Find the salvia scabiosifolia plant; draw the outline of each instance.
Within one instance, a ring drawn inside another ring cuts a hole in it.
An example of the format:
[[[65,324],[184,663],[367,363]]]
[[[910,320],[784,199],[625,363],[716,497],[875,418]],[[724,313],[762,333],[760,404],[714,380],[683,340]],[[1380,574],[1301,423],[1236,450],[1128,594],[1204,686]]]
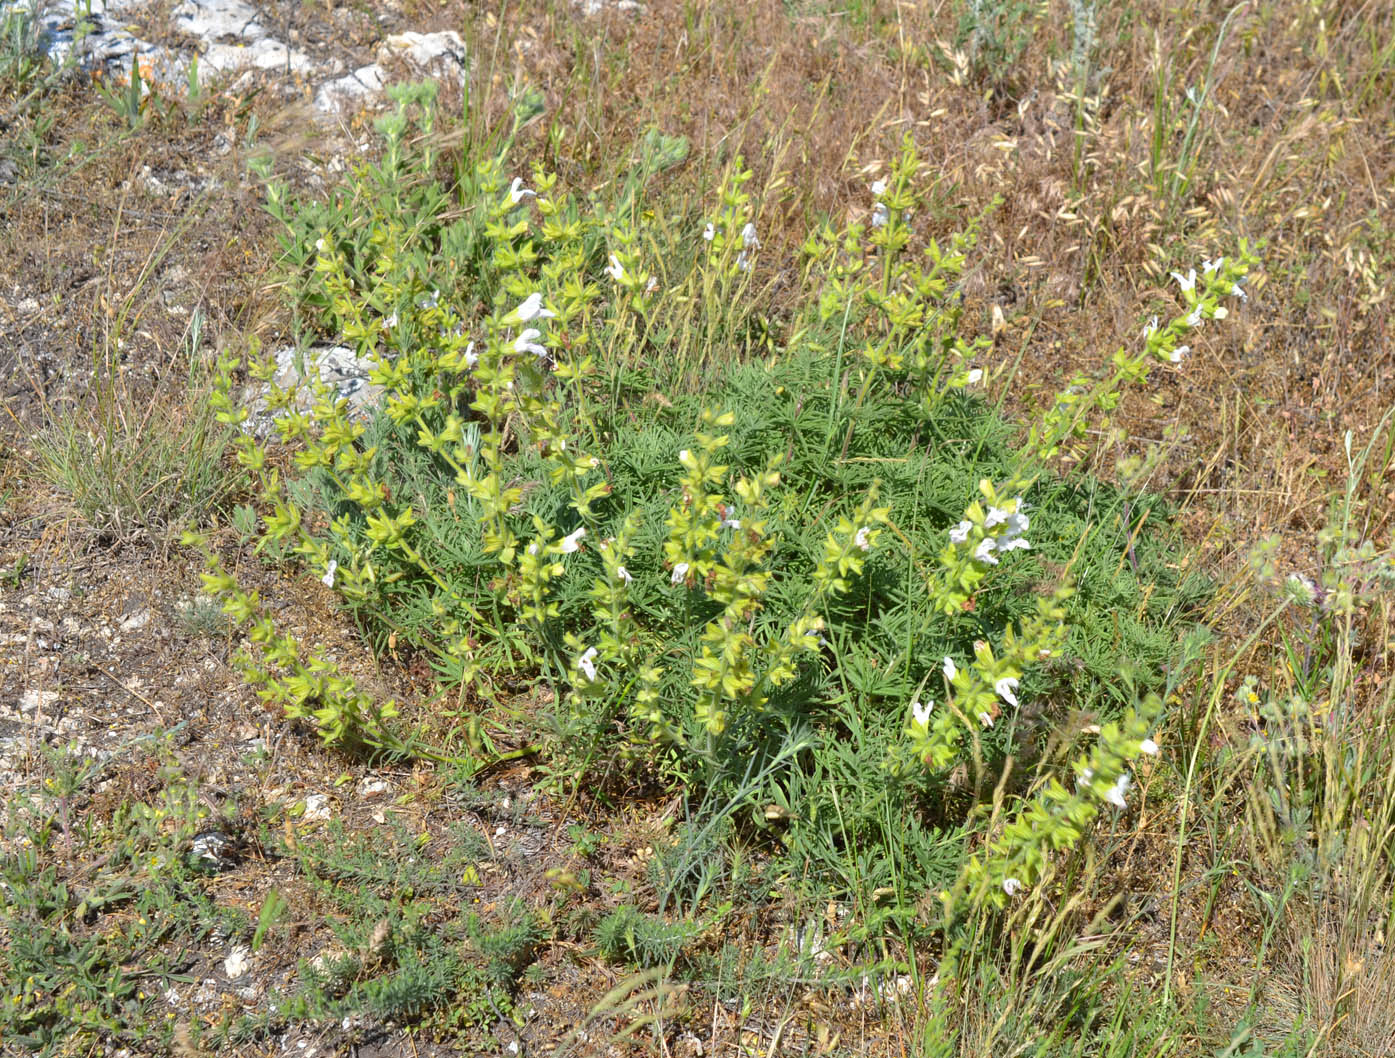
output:
[[[1154,734],[1177,672],[1176,645],[1206,586],[1177,570],[1162,501],[1052,470],[1149,372],[1186,356],[1188,334],[1225,314],[1253,260],[1245,250],[1179,275],[1180,310],[1166,323],[1156,319],[1097,376],[1073,378],[1022,440],[975,395],[1004,369],[964,318],[961,282],[977,249],[974,217],[958,231],[933,231],[929,180],[909,139],[848,226],[818,225],[781,276],[799,287],[793,309],[770,314],[753,176],[734,158],[705,215],[645,199],[647,178],[686,152],[662,137],[616,191],[569,191],[551,172],[520,170],[504,134],[448,160],[433,149],[434,89],[398,88],[396,110],[379,122],[385,151],[324,203],[300,202],[273,180],[267,205],[283,224],[289,282],[306,331],[349,345],[373,363],[380,408],[365,419],[318,380],[282,389],[259,351],[222,361],[218,413],[229,424],[247,420],[234,380],[241,369],[269,390],[275,435],[239,434],[236,456],[258,484],[257,548],[275,557],[296,557],[335,590],[374,640],[426,652],[455,703],[455,727],[402,728],[395,712],[284,633],[209,549],[206,582],[248,632],[241,664],[259,691],[335,745],[417,755],[490,754],[525,720],[556,777],[606,779],[618,768],[720,792],[759,770],[762,788],[746,796],[749,819],[828,886],[900,894],[887,916],[913,929],[921,893],[942,892],[946,918],[1023,899],[1104,815],[1128,807],[1137,759],[1160,752]],[[1013,806],[984,834],[972,811],[993,792]],[[555,690],[503,719],[522,682]]]

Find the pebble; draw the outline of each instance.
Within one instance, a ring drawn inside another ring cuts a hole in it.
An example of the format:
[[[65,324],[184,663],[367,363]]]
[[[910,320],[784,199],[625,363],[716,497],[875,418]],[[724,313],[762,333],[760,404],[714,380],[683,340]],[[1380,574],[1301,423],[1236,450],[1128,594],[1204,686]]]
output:
[[[48,711],[49,707],[57,703],[60,697],[59,692],[33,689],[24,692],[20,698],[20,707],[23,712]]]
[[[304,803],[303,821],[322,821],[330,819],[330,812],[329,795],[320,793],[307,796]]]
[[[358,789],[358,795],[362,798],[370,798],[390,792],[391,784],[385,780],[377,779],[365,779],[360,782]]]
[[[229,980],[236,980],[251,970],[252,962],[250,950],[245,946],[239,945],[231,948],[223,964],[224,970]]]

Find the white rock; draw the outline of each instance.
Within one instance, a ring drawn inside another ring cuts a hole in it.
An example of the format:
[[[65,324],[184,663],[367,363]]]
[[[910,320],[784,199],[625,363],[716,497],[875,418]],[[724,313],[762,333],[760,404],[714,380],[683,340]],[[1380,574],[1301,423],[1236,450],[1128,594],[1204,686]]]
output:
[[[271,38],[261,38],[246,45],[210,44],[200,58],[200,72],[221,73],[230,73],[242,70],[281,70],[304,75],[312,71],[313,63],[305,54]]]
[[[387,78],[381,67],[375,63],[357,69],[350,73],[322,85],[317,92],[314,103],[316,110],[330,114],[357,109],[377,99],[385,86]]]
[[[371,798],[389,792],[391,788],[391,784],[385,780],[377,779],[365,779],[359,784],[358,793],[361,798]]]
[[[225,973],[230,980],[235,980],[241,977],[251,969],[252,961],[250,950],[245,946],[239,945],[233,947],[225,959],[223,964]]]
[[[307,821],[324,821],[330,818],[329,794],[314,794],[306,797],[304,804],[304,810],[302,818]]]
[[[20,698],[20,707],[23,712],[46,711],[60,699],[60,692],[32,689],[24,692]]]
[[[264,37],[267,31],[257,20],[257,9],[245,0],[186,0],[173,11],[173,18],[176,28],[191,35],[211,41],[226,37],[249,41]]]

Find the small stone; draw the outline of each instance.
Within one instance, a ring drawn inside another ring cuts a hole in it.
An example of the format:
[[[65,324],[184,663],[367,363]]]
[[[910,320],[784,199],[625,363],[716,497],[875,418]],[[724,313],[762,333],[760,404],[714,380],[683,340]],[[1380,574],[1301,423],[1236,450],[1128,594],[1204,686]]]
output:
[[[306,797],[304,804],[304,810],[302,818],[306,821],[324,821],[330,818],[329,794],[314,794]]]
[[[235,980],[243,976],[250,971],[252,964],[251,953],[247,947],[239,945],[232,948],[224,961],[223,968],[229,980]]]
[[[356,109],[376,100],[386,84],[386,74],[377,63],[361,67],[348,74],[330,81],[320,87],[315,98],[314,105],[317,110],[330,115]]]
[[[377,779],[365,779],[359,783],[358,792],[360,798],[366,799],[378,796],[390,792],[391,784],[385,780]]]
[[[151,613],[147,610],[142,610],[130,615],[122,621],[120,627],[122,631],[127,632],[135,631],[145,627],[149,622],[151,618]]]
[[[23,693],[20,698],[20,707],[23,712],[46,711],[60,699],[59,692],[31,689]]]

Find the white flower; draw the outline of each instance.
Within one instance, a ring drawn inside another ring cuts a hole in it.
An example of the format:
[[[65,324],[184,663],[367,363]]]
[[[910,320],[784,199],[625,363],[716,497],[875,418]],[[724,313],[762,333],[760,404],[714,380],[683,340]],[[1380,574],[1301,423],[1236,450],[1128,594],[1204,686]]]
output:
[[[967,372],[966,380],[968,384],[976,384],[981,381],[983,377],[983,369],[973,368]]]
[[[956,527],[949,530],[949,538],[952,544],[963,545],[967,540],[969,534],[973,527],[972,522],[963,519]]]
[[[715,237],[715,228],[713,223],[708,222],[703,233],[703,239],[709,242],[713,241]]]
[[[1197,275],[1195,269],[1191,269],[1185,277],[1178,272],[1174,271],[1169,274],[1178,281],[1180,288],[1184,293],[1193,291],[1195,287]]]
[[[605,270],[615,281],[622,281],[625,276],[624,269],[616,255],[612,253],[609,256],[609,264]]]
[[[1239,297],[1244,302],[1248,302],[1248,296],[1246,292],[1240,284],[1241,280],[1237,279],[1231,289],[1231,294]]]
[[[743,249],[739,254],[736,262],[738,270],[744,272],[749,270],[750,264],[747,251]]]
[[[886,191],[887,185],[885,180],[878,179],[871,184],[870,190],[874,196],[880,196]]]
[[[647,280],[644,291],[645,295],[650,295],[659,288],[659,282],[655,276],[651,275]]]
[[[741,523],[739,519],[731,518],[726,518],[721,523],[721,528],[726,529],[739,530],[741,527]]]
[[[885,203],[877,202],[873,209],[871,219],[871,223],[873,227],[881,227],[887,224],[889,217],[889,210]]]
[[[678,458],[680,463],[686,465],[690,458],[690,451],[686,449],[679,451]]]
[[[1005,509],[994,506],[990,506],[984,522],[985,528],[992,528],[999,524],[1006,522],[1012,512]]]
[[[1092,782],[1094,775],[1093,769],[1086,767],[1076,781],[1076,786],[1081,789],[1087,788]]]
[[[1187,325],[1191,328],[1196,328],[1200,326],[1203,320],[1202,308],[1199,304],[1186,318]]]
[[[464,359],[467,367],[473,368],[478,362],[478,355],[475,351],[475,343],[471,340],[467,345],[464,355]]]
[[[566,554],[574,553],[580,549],[580,541],[586,534],[586,530],[584,526],[578,528],[572,533],[562,539],[560,546],[561,553]]]
[[[871,550],[871,544],[869,536],[869,527],[863,526],[856,531],[853,541],[854,545],[865,552]]]
[[[514,311],[520,321],[527,323],[539,318],[543,319],[554,318],[557,314],[543,306],[541,292],[534,292]]]
[[[996,550],[1000,552],[1006,552],[1019,549],[1030,549],[1030,544],[1022,535],[1028,529],[1030,522],[1029,518],[1020,512],[1024,505],[1018,500],[1018,510],[1008,515],[1003,531],[999,535],[995,543]]]
[[[325,238],[322,236],[315,242],[315,248],[318,252],[323,253],[327,250],[327,246]]]
[[[979,544],[973,553],[973,558],[980,562],[997,566],[999,560],[993,553],[997,542],[991,537],[986,537]]]
[[[1125,796],[1131,784],[1131,775],[1125,771],[1115,783],[1104,795],[1105,801],[1121,809],[1127,807]]]
[[[951,682],[956,678],[958,670],[954,661],[951,657],[946,656],[943,661],[943,670],[946,680]]]
[[[1212,260],[1203,260],[1203,273],[1208,275],[1220,269],[1226,259],[1222,256]]]
[[[988,712],[979,712],[978,718],[983,726],[990,728],[996,725],[993,718]]]
[[[598,650],[594,647],[590,647],[578,658],[576,664],[578,669],[585,674],[586,678],[590,681],[595,681],[596,677],[596,668],[594,662],[594,658],[598,655]]]
[[[394,329],[398,324],[398,314],[394,311],[390,316],[384,319],[383,323],[384,329]]]
[[[1140,745],[1140,751],[1150,756],[1158,756],[1160,752],[1158,744],[1151,738],[1145,738]]]
[[[910,704],[914,721],[917,726],[928,727],[929,720],[934,706],[933,700],[927,700],[923,705],[917,697]]]
[[[1182,360],[1190,351],[1189,345],[1183,344],[1174,349],[1169,355],[1170,362],[1174,364],[1180,363]]]
[[[539,553],[539,546],[535,541],[528,546],[527,551],[529,555],[537,556]]]
[[[326,586],[333,589],[337,565],[337,561],[332,559],[328,562],[325,575],[321,579]]]
[[[1142,336],[1145,341],[1151,337],[1158,330],[1158,318],[1155,314],[1150,320],[1142,332]]]
[[[514,352],[521,352],[528,351],[540,359],[548,357],[547,351],[545,347],[537,343],[537,339],[541,337],[541,332],[535,328],[527,328],[518,336],[513,344]]]
[[[440,294],[440,290],[434,289],[428,294],[420,295],[416,300],[416,304],[418,308],[425,309],[435,308],[439,304]]]
[[[678,585],[683,582],[687,575],[690,568],[689,564],[685,562],[680,562],[674,566],[670,582],[674,585]]]
[[[520,177],[515,177],[512,182],[509,193],[510,201],[510,205],[516,205],[525,198],[536,197],[536,193],[523,187],[523,179]]]
[[[758,249],[761,244],[757,234],[757,231],[753,223],[748,222],[743,228],[742,233],[743,247],[750,250]]]
[[[1004,677],[995,682],[994,687],[996,693],[1005,701],[1016,708],[1019,704],[1015,691],[1019,684],[1019,679],[1015,677]]]
[[[625,567],[622,565],[617,567],[616,572],[618,577],[627,585],[632,584],[634,578]]]
[[[1019,879],[1012,877],[1006,877],[1002,883],[1002,887],[1006,894],[1011,897],[1017,895],[1023,886]]]

